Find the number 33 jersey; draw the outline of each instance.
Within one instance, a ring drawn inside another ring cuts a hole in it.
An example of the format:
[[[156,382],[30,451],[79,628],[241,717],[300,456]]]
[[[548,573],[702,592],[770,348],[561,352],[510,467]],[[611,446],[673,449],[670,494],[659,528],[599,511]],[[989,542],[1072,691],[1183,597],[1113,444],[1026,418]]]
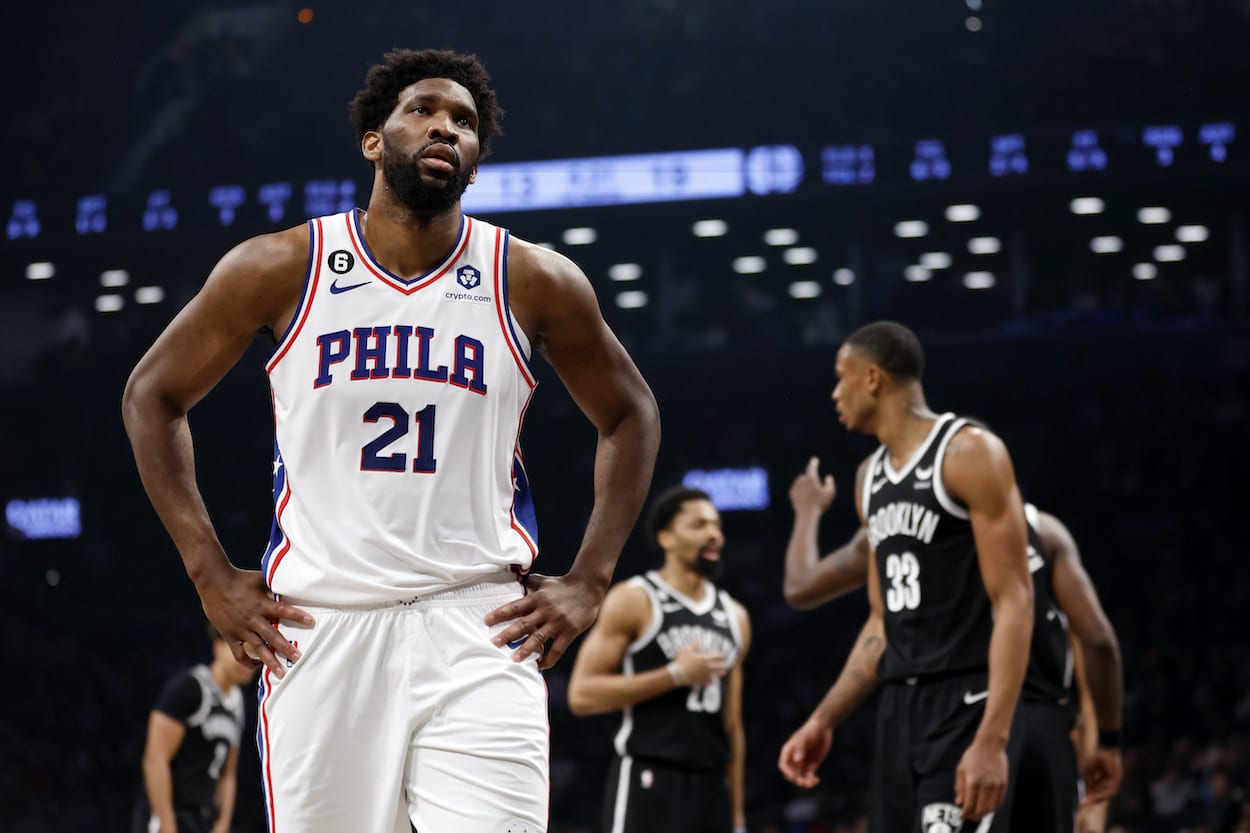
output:
[[[531,344],[510,314],[507,292],[508,231],[463,215],[456,244],[427,273],[405,280],[378,264],[364,240],[361,210],[310,220],[309,264],[298,309],[267,365],[275,419],[274,482],[275,519],[261,567],[271,590],[284,597],[324,605],[367,605],[397,601],[515,569],[528,571],[537,553],[537,528],[519,448],[519,431],[535,382],[528,360]]]
[[[871,459],[862,488],[863,513],[874,552],[884,612],[886,647],[878,669],[882,679],[892,680],[986,669],[992,625],[990,602],[981,577],[968,510],[946,492],[941,473],[946,450],[951,438],[970,421],[947,413],[937,419],[927,439],[900,471],[892,466],[887,448],[882,445]]]

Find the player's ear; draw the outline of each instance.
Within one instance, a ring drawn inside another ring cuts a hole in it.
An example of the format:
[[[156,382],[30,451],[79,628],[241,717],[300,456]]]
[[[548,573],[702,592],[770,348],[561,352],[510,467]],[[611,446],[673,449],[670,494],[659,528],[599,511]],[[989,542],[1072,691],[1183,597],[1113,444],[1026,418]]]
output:
[[[381,159],[382,153],[382,135],[377,131],[367,131],[361,139],[361,151],[365,159],[376,164]]]
[[[662,549],[666,550],[670,548],[672,541],[672,532],[667,529],[661,529],[656,534],[656,538],[657,542]]]
[[[478,172],[478,167],[475,165],[471,171],[470,176],[468,181],[470,185],[471,184],[475,183]]]

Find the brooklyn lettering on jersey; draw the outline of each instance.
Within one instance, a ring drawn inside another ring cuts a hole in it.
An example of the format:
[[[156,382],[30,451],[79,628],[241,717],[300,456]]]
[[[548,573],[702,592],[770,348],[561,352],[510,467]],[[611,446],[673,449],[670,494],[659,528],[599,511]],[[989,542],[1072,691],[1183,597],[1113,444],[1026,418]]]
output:
[[[921,505],[909,502],[894,502],[881,507],[868,518],[868,528],[871,544],[875,549],[882,540],[899,535],[915,538],[927,544],[931,542],[941,519],[940,515]]]
[[[724,633],[698,625],[675,625],[658,634],[655,640],[667,658],[671,660],[686,646],[692,644],[698,645],[701,651],[707,653],[718,653],[726,657],[731,656],[736,649],[734,641]]]
[[[485,349],[482,341],[462,333],[451,339],[437,337],[434,328],[400,324],[342,330],[318,335],[315,340],[318,356],[318,372],[313,382],[313,388],[322,388],[333,383],[337,377],[353,380],[403,379],[450,384],[484,396],[487,392],[485,365]],[[437,363],[436,357],[446,358],[449,363]],[[450,346],[451,356],[445,356]]]

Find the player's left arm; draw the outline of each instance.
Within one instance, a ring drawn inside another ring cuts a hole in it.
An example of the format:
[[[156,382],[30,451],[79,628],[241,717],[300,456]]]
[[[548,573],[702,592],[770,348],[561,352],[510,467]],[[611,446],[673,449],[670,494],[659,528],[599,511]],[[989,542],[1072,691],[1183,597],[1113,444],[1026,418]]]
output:
[[[218,818],[212,829],[211,833],[230,833],[237,793],[237,774],[239,755],[239,745],[232,745],[226,759],[224,766],[217,788]]]
[[[572,261],[546,249],[513,238],[509,246],[510,302],[513,313],[537,351],[547,358],[575,402],[599,432],[594,465],[594,503],[579,550],[568,573],[561,578],[530,574],[526,598],[490,612],[487,625],[513,620],[494,640],[499,645],[531,635],[512,655],[518,662],[547,648],[539,666],[545,670],[555,664],[575,638],[593,623],[609,584],[622,547],[637,518],[649,487],[660,437],[659,412],[653,395],[631,358],[605,322],[589,280]]]
[[[744,794],[746,746],[742,715],[743,662],[750,648],[752,637],[749,615],[743,606],[735,601],[734,610],[738,620],[742,642],[736,662],[728,676],[724,715],[725,728],[729,742],[731,754],[727,772],[729,782],[734,831],[746,831],[746,821],[744,803]]]
[[[1085,769],[1087,792],[1084,804],[1091,804],[1112,797],[1118,790],[1122,775],[1119,733],[1122,719],[1123,683],[1122,661],[1116,634],[1103,609],[1092,582],[1083,566],[1078,548],[1070,532],[1058,518],[1039,511],[1038,532],[1053,563],[1052,588],[1056,604],[1068,618],[1070,629],[1081,649],[1086,679],[1095,709],[1099,742]]]
[[[1027,562],[1027,535],[1023,506],[1009,454],[1001,439],[984,429],[970,425],[952,436],[943,463],[942,476],[949,494],[968,508],[982,580],[994,611],[989,653],[989,684],[985,710],[975,738],[961,760],[956,775],[956,795],[966,817],[975,820],[994,810],[1005,797],[1007,773],[1006,744],[1027,668],[1033,623],[1033,588]]]

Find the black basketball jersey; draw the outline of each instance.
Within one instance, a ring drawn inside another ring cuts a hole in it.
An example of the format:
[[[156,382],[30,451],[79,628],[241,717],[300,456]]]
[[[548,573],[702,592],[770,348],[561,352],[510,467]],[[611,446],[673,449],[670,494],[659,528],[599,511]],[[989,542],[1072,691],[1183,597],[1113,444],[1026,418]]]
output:
[[[207,666],[198,665],[173,677],[165,686],[154,708],[183,724],[186,730],[184,739],[171,762],[174,807],[198,809],[215,807],[216,791],[229,751],[240,744],[244,721],[244,711],[241,691],[237,687],[227,695],[223,693]]]
[[[1031,504],[1026,503],[1024,508],[1028,529],[1028,548],[1029,568],[1033,578],[1035,618],[1029,663],[1021,696],[1025,701],[1073,706],[1075,715],[1075,702],[1072,696],[1073,662],[1067,618],[1055,603],[1053,591],[1053,560],[1044,548],[1038,529],[1038,510]]]
[[[718,677],[706,686],[677,688],[624,710],[622,724],[614,742],[618,755],[655,760],[695,770],[720,770],[729,762],[730,754],[723,713],[726,680]],[[647,591],[651,604],[651,618],[648,629],[628,648],[623,663],[623,674],[631,675],[666,666],[686,645],[697,643],[704,652],[721,652],[732,667],[743,644],[739,625],[728,594],[705,581],[703,598],[698,604],[666,584],[655,571],[629,580]]]
[[[992,624],[991,607],[980,573],[968,511],[945,491],[941,473],[945,451],[952,436],[970,422],[946,413],[936,420],[928,437],[900,470],[895,470],[884,445],[872,457],[862,489],[863,512],[874,551],[882,600],[887,645],[878,669],[882,680],[892,680],[986,669]]]

